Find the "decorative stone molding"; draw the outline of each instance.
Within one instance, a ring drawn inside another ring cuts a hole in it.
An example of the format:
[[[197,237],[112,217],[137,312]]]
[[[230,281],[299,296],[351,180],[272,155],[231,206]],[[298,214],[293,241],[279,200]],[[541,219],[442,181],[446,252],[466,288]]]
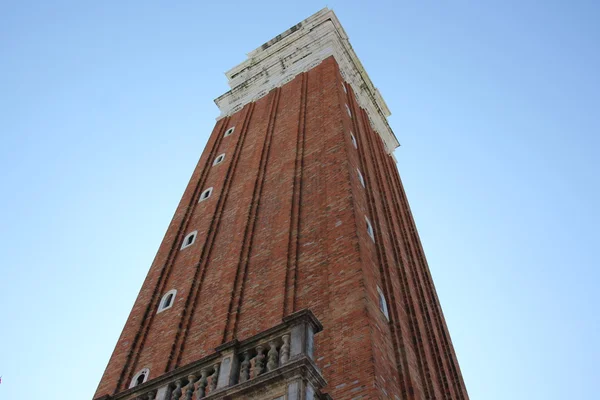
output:
[[[244,105],[257,100],[272,90],[290,81],[297,75],[313,68],[332,55],[335,58],[340,68],[341,75],[351,86],[361,107],[366,110],[373,127],[381,137],[389,154],[400,145],[386,120],[391,113],[379,92],[374,86],[349,42],[349,39],[333,11],[324,8],[248,54],[248,59],[226,73],[231,90],[214,100],[221,112],[219,119],[241,110]]]

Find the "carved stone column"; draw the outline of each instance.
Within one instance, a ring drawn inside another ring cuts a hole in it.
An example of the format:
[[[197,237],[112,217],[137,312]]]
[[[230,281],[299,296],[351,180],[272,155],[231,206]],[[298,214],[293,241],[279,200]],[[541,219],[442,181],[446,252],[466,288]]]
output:
[[[264,346],[259,344],[256,348],[257,354],[255,358],[254,359],[254,367],[252,371],[252,376],[253,378],[258,376],[263,373],[264,369],[264,361],[265,357],[264,352]]]
[[[219,374],[219,363],[215,363],[213,367],[213,372],[210,378],[210,392],[216,390],[218,382]]]
[[[204,367],[201,371],[201,376],[198,382],[197,393],[197,399],[201,399],[205,397],[206,393],[206,389],[208,382],[208,369]]]
[[[280,365],[282,365],[286,363],[289,359],[290,353],[290,334],[286,334],[282,336],[283,344],[280,350]]]
[[[268,359],[267,366],[267,371],[271,371],[277,368],[278,366],[278,361],[279,355],[276,347],[277,343],[276,342],[272,340],[273,341],[269,341],[269,346],[270,348],[267,355]]]
[[[249,370],[250,372],[250,356],[249,351],[245,351],[243,354],[244,359],[241,363],[240,374],[239,382],[241,383],[247,381],[250,377]]]
[[[148,392],[146,399],[149,400],[155,400],[156,398],[157,390],[150,390],[152,391]]]
[[[194,375],[192,374],[188,376],[188,384],[186,387],[185,396],[185,400],[192,400],[193,394],[195,390],[195,383],[197,379],[198,378]]]
[[[181,379],[177,379],[175,383],[175,388],[172,393],[171,398],[171,400],[178,400],[181,398],[182,392],[182,381]]]

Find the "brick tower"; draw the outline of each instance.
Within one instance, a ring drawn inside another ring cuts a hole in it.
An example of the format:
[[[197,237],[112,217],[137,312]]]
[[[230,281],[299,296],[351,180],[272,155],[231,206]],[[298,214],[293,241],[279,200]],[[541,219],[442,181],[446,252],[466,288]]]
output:
[[[247,60],[226,73],[231,90],[215,100],[221,114],[174,215],[95,394],[95,399],[127,400],[256,399],[280,400],[345,399],[469,399],[392,153],[398,143],[385,118],[391,114],[358,59],[334,13],[325,8],[250,53]]]

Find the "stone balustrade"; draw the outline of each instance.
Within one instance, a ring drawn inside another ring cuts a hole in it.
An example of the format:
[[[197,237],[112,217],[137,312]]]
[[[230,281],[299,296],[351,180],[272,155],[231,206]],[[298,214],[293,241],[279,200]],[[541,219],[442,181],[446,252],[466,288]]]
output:
[[[169,397],[173,400],[181,400],[204,399],[209,394],[217,389],[220,364],[219,362],[215,363],[215,364],[201,368],[198,373],[193,373],[185,377],[175,380],[174,384],[170,385],[171,392]],[[156,400],[150,396],[146,398],[142,397],[143,400]],[[152,392],[149,393],[151,396]]]
[[[303,310],[284,318],[282,323],[243,341],[235,340],[217,347],[214,353],[197,361],[150,380],[140,385],[111,396],[104,396],[95,400],[187,400],[262,399],[301,400],[328,399],[328,395],[321,394],[319,390],[327,384],[313,360],[313,338],[323,327],[310,310]]]

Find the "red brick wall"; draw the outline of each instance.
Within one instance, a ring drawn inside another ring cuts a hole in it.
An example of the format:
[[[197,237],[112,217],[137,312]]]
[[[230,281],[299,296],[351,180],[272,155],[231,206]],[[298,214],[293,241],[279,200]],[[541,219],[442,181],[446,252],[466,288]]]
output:
[[[148,367],[151,379],[214,352],[215,347],[234,338],[242,340],[279,323],[284,315],[309,307],[323,324],[325,330],[316,337],[315,357],[328,382],[326,390],[335,399],[409,399],[468,399],[405,195],[393,159],[385,151],[379,135],[371,129],[366,113],[359,107],[348,85],[346,94],[336,61],[330,57],[318,66],[217,123],[169,227],[96,392],[96,397],[125,390],[136,371]],[[158,301],[170,288],[178,290],[174,307],[157,314]],[[379,309],[377,286],[385,293],[390,315],[389,322]],[[195,229],[199,231],[194,245],[179,251],[184,236]],[[212,186],[212,197],[198,204],[199,193]],[[367,235],[365,216],[370,220],[375,232],[375,242]],[[212,167],[213,158],[222,153],[227,154],[223,163]],[[358,182],[357,167],[365,178],[366,189]],[[222,136],[231,125],[236,127],[232,136]],[[350,131],[356,138],[359,148],[352,146]],[[352,111],[352,118],[346,113],[346,103]]]

